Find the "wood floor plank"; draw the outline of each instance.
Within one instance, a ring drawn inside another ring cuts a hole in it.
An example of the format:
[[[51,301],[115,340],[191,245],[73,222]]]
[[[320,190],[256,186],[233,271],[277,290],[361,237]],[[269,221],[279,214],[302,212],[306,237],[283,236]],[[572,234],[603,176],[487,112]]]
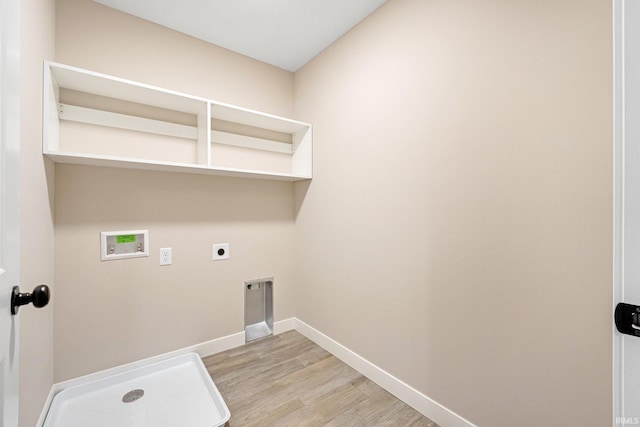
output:
[[[324,426],[345,412],[350,408],[368,398],[348,382],[322,395],[316,397],[303,407],[295,411],[278,421],[278,426],[289,427],[296,427],[302,422],[307,425],[311,426]]]
[[[230,427],[346,426],[350,427],[371,426],[394,426],[439,427],[434,423],[296,331],[289,332],[256,340],[243,346],[207,357],[203,361],[231,412]]]
[[[273,425],[283,418],[297,410],[304,407],[304,405],[301,401],[296,399],[285,403],[269,411],[255,412],[248,413],[246,417],[238,422],[234,422],[234,424],[250,427],[259,427]]]
[[[228,390],[229,397],[239,401],[238,403],[250,402],[260,397],[261,393],[274,392],[268,389],[273,387],[274,382],[283,376],[300,369],[301,364],[296,359],[278,364],[272,368],[254,374],[246,378],[237,378],[232,381],[228,381],[220,382],[220,386]]]

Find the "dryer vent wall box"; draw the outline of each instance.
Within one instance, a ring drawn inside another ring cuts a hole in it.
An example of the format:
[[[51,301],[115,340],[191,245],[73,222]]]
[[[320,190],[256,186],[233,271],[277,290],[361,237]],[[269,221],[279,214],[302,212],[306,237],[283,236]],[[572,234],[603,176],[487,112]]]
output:
[[[144,257],[149,257],[148,230],[131,230],[129,231],[115,231],[101,232],[101,261],[129,258]]]

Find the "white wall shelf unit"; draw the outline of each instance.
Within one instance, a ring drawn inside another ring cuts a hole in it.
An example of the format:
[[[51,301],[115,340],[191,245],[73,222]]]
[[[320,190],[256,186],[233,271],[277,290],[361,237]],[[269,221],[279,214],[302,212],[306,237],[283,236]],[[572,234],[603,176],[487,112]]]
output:
[[[308,124],[198,97],[52,62],[44,62],[44,111],[43,154],[56,162],[100,166],[292,181],[312,179],[312,127]]]

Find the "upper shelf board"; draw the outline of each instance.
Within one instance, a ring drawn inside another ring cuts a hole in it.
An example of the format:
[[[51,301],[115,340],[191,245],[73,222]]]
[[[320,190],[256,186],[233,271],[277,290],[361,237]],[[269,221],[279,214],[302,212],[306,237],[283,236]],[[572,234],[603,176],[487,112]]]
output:
[[[312,126],[306,123],[149,85],[67,65],[45,61],[45,128],[43,143],[43,153],[58,162],[185,172],[199,173],[294,181],[312,179]],[[176,164],[153,160],[153,155],[143,159],[118,152],[113,156],[103,156],[89,150],[85,152],[69,151],[62,148],[59,132],[60,120],[117,128],[194,140],[197,145],[197,159],[194,163]],[[110,111],[69,104],[61,104],[60,99],[60,89],[65,89],[193,115],[197,116],[197,126],[190,126]],[[236,146],[259,151],[269,151],[291,155],[291,174],[278,169],[256,170],[241,162],[237,168],[222,167],[212,152],[210,142]],[[216,120],[290,135],[292,144],[246,135],[212,130],[211,125]]]

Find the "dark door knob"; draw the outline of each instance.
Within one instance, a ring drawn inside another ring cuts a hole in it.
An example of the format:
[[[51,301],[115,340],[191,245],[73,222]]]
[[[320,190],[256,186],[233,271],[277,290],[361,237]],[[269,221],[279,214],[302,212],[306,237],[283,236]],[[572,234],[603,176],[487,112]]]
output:
[[[18,285],[13,287],[11,302],[11,311],[12,315],[17,314],[20,306],[31,303],[36,307],[39,308],[46,306],[50,299],[50,291],[47,285],[42,284],[35,287],[31,293],[21,293]]]
[[[617,329],[621,333],[640,337],[640,306],[624,303],[618,303],[615,309],[614,318]]]

